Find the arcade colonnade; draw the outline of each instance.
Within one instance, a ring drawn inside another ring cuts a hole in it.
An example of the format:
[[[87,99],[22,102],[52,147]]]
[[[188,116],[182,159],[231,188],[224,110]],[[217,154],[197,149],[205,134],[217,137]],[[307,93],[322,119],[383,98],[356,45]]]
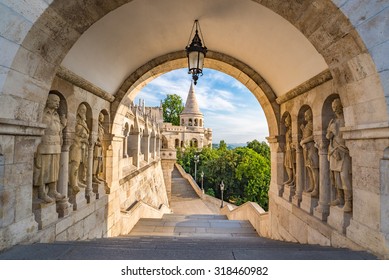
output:
[[[185,66],[185,52],[177,49],[167,49],[165,54],[149,59],[128,75],[115,93],[109,93],[60,65],[74,44],[93,24],[110,12],[132,1],[118,0],[103,4],[98,1],[81,4],[76,1],[35,1],[33,5],[18,1],[1,0],[0,5],[1,19],[0,32],[0,44],[2,51],[0,58],[0,224],[1,250],[22,242],[84,239],[105,236],[116,236],[129,230],[136,214],[152,216],[168,205],[171,166],[174,159],[174,151],[160,151],[161,135],[152,115],[132,103],[137,93],[147,82],[165,72]],[[285,93],[280,94],[250,65],[224,53],[222,47],[208,51],[206,67],[222,71],[241,81],[256,97],[263,108],[268,121],[272,163],[272,174],[270,190],[269,237],[283,240],[369,250],[381,257],[389,258],[389,125],[388,118],[389,74],[387,23],[389,12],[387,4],[377,1],[286,1],[251,1],[265,7],[288,21],[311,43],[327,64],[327,69]],[[66,117],[66,124],[61,132],[58,189],[60,195],[51,202],[40,203],[37,199],[40,191],[33,187],[38,149],[48,133],[45,118],[49,93],[59,96],[58,116]],[[69,192],[70,181],[75,179],[69,170],[77,170],[81,189],[76,193]],[[87,132],[87,141],[81,150],[74,149],[83,126]],[[343,195],[340,206],[330,204],[337,198],[339,181]],[[101,143],[102,156],[95,156],[96,143]],[[73,156],[71,151],[83,151],[81,160]],[[335,158],[342,159],[337,169],[333,166]],[[347,200],[351,209],[341,208]],[[338,143],[338,151],[334,152],[334,143]]]

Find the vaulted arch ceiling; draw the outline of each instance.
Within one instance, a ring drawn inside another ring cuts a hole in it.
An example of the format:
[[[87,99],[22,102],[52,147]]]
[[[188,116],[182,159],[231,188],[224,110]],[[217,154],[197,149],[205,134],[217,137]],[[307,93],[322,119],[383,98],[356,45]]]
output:
[[[83,33],[67,54],[62,62],[63,66],[111,94],[115,94],[127,77],[145,63],[163,55],[183,50],[188,41],[194,19],[199,19],[205,42],[208,48],[213,51],[228,55],[246,64],[265,79],[278,97],[325,70],[327,65],[322,56],[301,32],[285,19],[267,8],[251,0],[199,0],[195,1],[183,0],[136,0],[123,5],[104,16]]]

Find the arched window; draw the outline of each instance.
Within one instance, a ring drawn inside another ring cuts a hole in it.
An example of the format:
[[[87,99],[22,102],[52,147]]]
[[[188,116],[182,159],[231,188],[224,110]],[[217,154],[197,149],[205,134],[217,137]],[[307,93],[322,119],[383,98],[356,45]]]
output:
[[[162,136],[162,149],[167,149],[168,147],[168,141],[166,137],[164,136]]]
[[[198,146],[198,140],[194,138],[190,141],[190,146],[193,147],[197,148]]]

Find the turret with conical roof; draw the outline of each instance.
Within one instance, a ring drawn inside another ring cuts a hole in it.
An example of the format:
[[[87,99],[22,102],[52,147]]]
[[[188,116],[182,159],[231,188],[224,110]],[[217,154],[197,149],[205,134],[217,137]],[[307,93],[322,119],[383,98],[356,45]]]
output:
[[[195,94],[193,80],[192,82],[189,91],[184,109],[180,115],[181,123],[181,125],[189,127],[203,127],[203,115],[200,111]]]

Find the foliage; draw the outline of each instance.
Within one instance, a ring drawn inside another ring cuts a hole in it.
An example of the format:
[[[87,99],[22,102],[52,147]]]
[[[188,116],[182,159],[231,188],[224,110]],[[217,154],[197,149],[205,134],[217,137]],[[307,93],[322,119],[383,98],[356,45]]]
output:
[[[184,151],[180,148],[177,149],[177,163],[181,165],[187,173],[194,173],[194,163],[193,158],[197,151],[197,149],[193,147],[186,147]]]
[[[176,94],[172,94],[171,96],[169,93],[162,103],[163,112],[163,116],[164,122],[172,123],[174,125],[180,125],[180,115],[184,108],[183,102],[181,97],[180,96]]]
[[[225,141],[223,140],[221,140],[218,147],[218,150],[223,151],[227,150],[227,145]]]
[[[184,169],[194,177],[194,154],[199,155],[200,160],[197,167],[197,172],[204,172],[204,177],[203,182],[206,193],[211,193],[219,198],[221,197],[220,184],[223,180],[225,187],[224,196],[225,200],[231,200],[237,205],[250,201],[259,203],[264,210],[268,210],[268,193],[270,181],[270,149],[266,143],[255,140],[248,143],[251,147],[240,147],[231,150],[227,149],[227,144],[221,140],[217,150],[205,147],[200,151],[189,147],[184,150],[179,150],[177,154],[178,163],[182,165]],[[197,173],[197,178],[200,184],[200,177]]]
[[[267,143],[263,141],[261,142],[258,141],[258,140],[254,140],[250,142],[247,142],[247,147],[252,149],[259,154],[266,158],[270,160],[270,148]]]
[[[208,188],[205,192],[205,194],[209,195],[213,197],[215,197],[215,193],[213,188]]]
[[[249,148],[238,148],[237,151],[241,156],[241,160],[237,168],[236,173],[236,177],[244,187],[243,196],[245,201],[249,201],[258,202],[264,209],[268,209],[268,193],[270,181],[270,161],[266,158],[260,154]]]

